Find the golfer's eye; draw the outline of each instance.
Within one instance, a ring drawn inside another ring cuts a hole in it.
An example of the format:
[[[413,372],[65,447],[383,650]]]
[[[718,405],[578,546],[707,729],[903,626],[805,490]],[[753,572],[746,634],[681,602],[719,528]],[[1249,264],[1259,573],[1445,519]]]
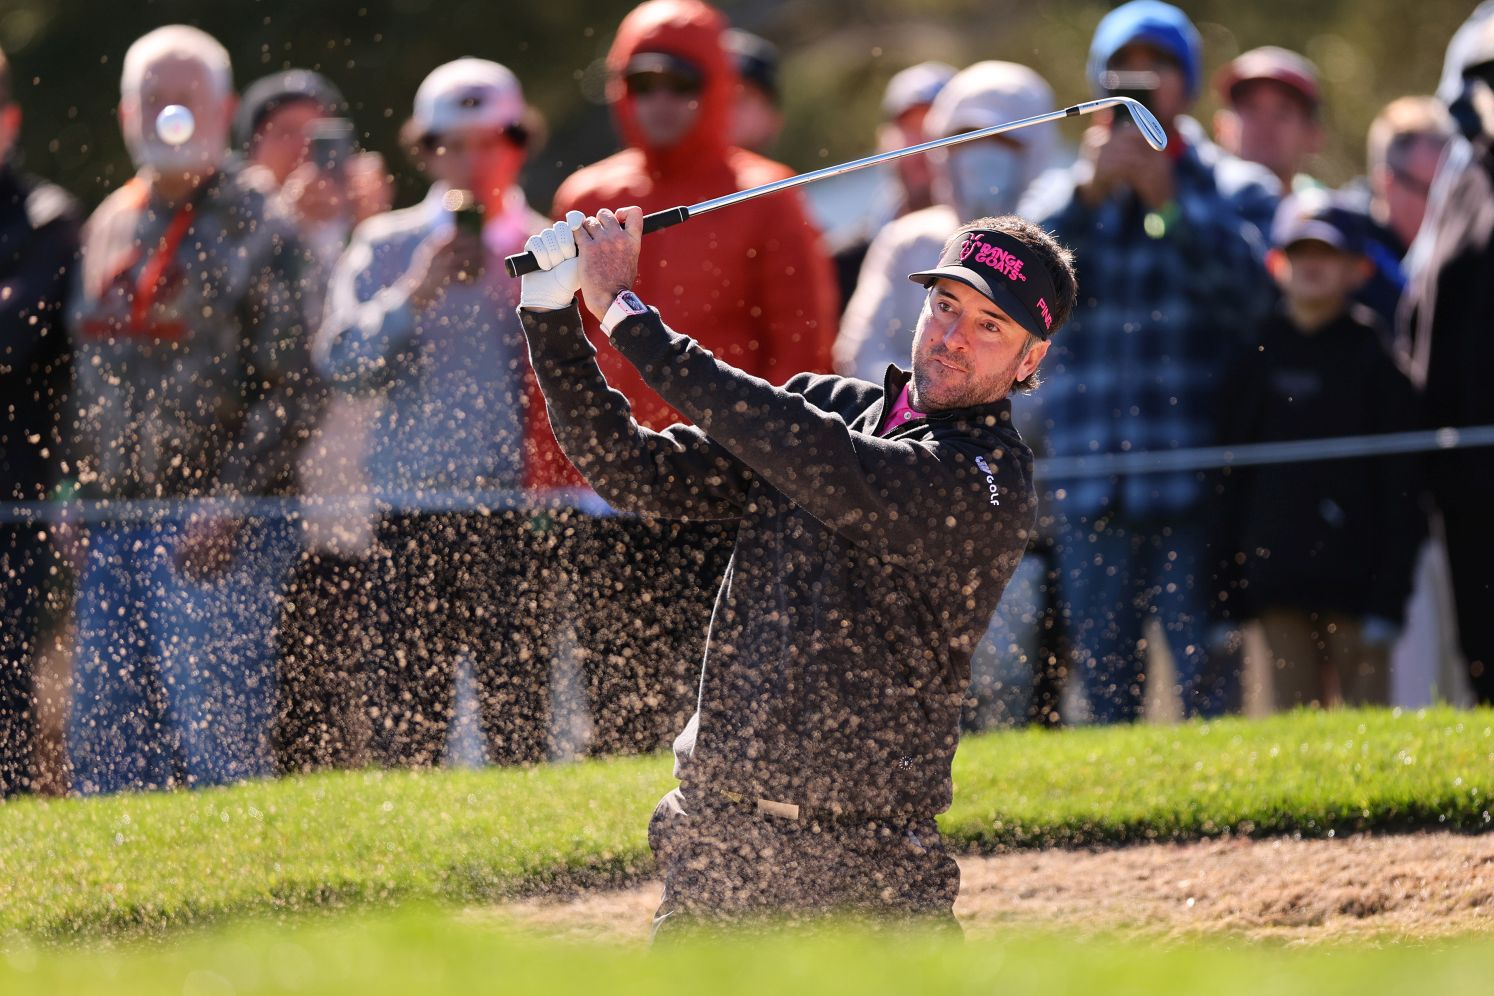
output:
[[[940,300],[936,303],[936,307],[943,313],[951,313],[953,310],[949,302]]]

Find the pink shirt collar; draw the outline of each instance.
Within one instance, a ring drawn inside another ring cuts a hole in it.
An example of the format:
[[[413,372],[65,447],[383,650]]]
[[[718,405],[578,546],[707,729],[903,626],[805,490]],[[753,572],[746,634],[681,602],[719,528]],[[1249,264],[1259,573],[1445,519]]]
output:
[[[925,413],[918,411],[911,406],[909,388],[904,386],[897,398],[885,416],[877,434],[884,436],[907,422],[924,417]]]

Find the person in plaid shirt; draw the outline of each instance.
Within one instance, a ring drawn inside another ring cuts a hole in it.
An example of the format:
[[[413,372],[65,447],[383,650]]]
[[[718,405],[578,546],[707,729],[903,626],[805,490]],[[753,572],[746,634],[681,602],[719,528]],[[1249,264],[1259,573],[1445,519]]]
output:
[[[1075,166],[1041,178],[1018,209],[1075,249],[1083,291],[1066,339],[1055,345],[1043,394],[1050,452],[1057,457],[1209,446],[1215,439],[1214,399],[1225,365],[1271,305],[1272,294],[1263,265],[1264,239],[1280,188],[1268,171],[1223,154],[1184,113],[1199,88],[1199,35],[1182,11],[1154,0],[1134,0],[1101,20],[1090,50],[1089,76],[1098,91],[1139,89],[1170,135],[1166,153],[1151,151],[1128,119],[1112,116],[1087,131]],[[1230,707],[1239,680],[1232,655],[1220,652],[1228,614],[1218,602],[1207,549],[1212,481],[1207,473],[1188,472],[1046,480],[1059,521],[1059,556],[1074,658],[1097,722],[1132,721],[1141,711],[1147,651],[1143,628],[1151,617],[1161,623],[1175,660],[1186,713],[1216,714]]]

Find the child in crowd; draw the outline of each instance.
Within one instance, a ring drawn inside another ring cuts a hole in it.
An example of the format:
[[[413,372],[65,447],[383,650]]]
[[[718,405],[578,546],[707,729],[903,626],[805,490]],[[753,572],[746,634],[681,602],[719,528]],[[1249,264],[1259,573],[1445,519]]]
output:
[[[1423,527],[1416,459],[1402,455],[1351,459],[1323,459],[1235,468],[1224,476],[1225,546],[1230,568],[1224,596],[1234,617],[1259,620],[1270,652],[1273,705],[1280,710],[1308,704],[1387,704],[1390,648],[1401,625]],[[1280,305],[1261,327],[1254,349],[1236,364],[1222,392],[1222,439],[1227,443],[1248,444],[1405,431],[1417,425],[1412,389],[1387,352],[1374,315],[1351,300],[1371,272],[1360,219],[1327,191],[1307,191],[1285,200],[1276,214],[1267,264],[1281,294]]]

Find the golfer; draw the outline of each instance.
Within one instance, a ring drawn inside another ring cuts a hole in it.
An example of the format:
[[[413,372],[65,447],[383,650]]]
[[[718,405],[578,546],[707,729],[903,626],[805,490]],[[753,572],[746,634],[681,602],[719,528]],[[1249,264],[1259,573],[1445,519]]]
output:
[[[553,428],[563,449],[597,492],[619,510],[651,516],[729,520],[737,525],[736,545],[714,608],[695,714],[675,742],[677,788],[664,797],[650,821],[650,842],[666,886],[654,930],[770,914],[800,918],[832,913],[919,918],[952,925],[960,871],[942,845],[934,818],[952,802],[951,769],[971,656],[1035,527],[1031,453],[1012,425],[1010,393],[1035,387],[1036,370],[1076,300],[1071,255],[1041,230],[1018,217],[984,218],[954,231],[934,269],[910,275],[928,290],[914,339],[911,374],[890,365],[881,385],[841,376],[800,374],[779,387],[737,370],[669,326],[632,292],[641,248],[642,211],[630,207],[585,218],[578,211],[526,243],[543,269],[523,278],[520,313]],[[613,344],[662,398],[692,421],[655,432],[641,427],[601,373],[574,299],[578,292]],[[679,260],[680,279],[702,261]]]

